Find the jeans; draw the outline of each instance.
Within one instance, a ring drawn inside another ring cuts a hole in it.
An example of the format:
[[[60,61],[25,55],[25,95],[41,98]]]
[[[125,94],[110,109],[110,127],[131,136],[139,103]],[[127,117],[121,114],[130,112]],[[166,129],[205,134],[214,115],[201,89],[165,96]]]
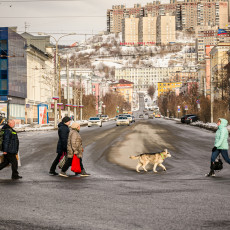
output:
[[[67,158],[67,160],[64,165],[61,171],[64,172],[66,172],[68,169],[72,164],[72,159],[74,158]],[[80,164],[81,170],[85,170],[84,169],[82,161],[82,158],[78,158],[80,159]]]
[[[4,155],[4,159],[3,163],[0,164],[0,170],[1,170],[6,167],[10,164],[11,164],[12,172],[12,178],[14,178],[18,177],[19,173],[18,172],[18,162],[15,154],[6,153],[8,154]]]
[[[228,150],[218,149],[213,152],[212,153],[211,159],[211,163],[215,162],[216,158],[220,155],[218,154],[221,154],[223,158],[226,162],[230,164],[230,159],[228,155]]]
[[[50,171],[51,172],[55,172],[57,166],[59,162],[61,157],[62,157],[63,153],[58,153],[56,157],[51,166]]]

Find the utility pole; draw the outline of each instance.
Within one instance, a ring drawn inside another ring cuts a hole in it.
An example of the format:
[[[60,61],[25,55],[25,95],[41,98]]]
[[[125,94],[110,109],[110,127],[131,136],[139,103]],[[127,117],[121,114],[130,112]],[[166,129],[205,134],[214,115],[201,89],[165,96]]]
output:
[[[59,70],[59,74],[58,72],[59,76],[59,79],[58,77],[59,81],[59,121],[61,122],[62,117],[61,116],[61,106],[62,108],[61,98],[62,94],[61,96],[61,86],[60,71],[61,71],[60,64],[60,56],[58,56]]]
[[[82,105],[83,107],[82,102],[83,97],[82,90],[82,75],[80,75],[80,91],[81,89],[80,94],[80,104],[81,102],[80,111],[80,119],[82,122]]]
[[[70,104],[70,101],[69,96],[70,92],[68,91],[70,91],[69,86],[69,59],[67,55],[67,63],[66,68],[67,82],[67,102],[68,106]],[[69,106],[68,107],[68,118],[70,115],[70,106]]]
[[[74,99],[74,122],[76,122],[76,87],[77,89],[76,84],[76,72],[75,67],[76,69],[75,65],[75,61],[74,63],[74,95],[73,93]]]
[[[210,105],[211,115],[211,123],[213,123],[213,105],[214,99],[213,84],[213,80],[214,80],[212,71],[211,66],[212,68],[212,57],[210,53],[210,101],[211,107]]]

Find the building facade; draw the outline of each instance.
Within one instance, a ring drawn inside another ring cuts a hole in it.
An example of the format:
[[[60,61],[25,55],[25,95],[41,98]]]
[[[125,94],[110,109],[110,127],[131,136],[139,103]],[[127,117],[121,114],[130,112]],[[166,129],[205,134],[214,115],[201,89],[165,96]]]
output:
[[[25,100],[27,96],[27,63],[26,44],[26,40],[20,35],[10,28],[6,27],[0,27],[0,50],[1,54],[0,59],[0,100],[6,102],[8,106],[7,113],[8,118],[17,119],[25,121]]]
[[[157,36],[156,37],[156,41],[158,45],[165,45],[170,43],[174,43],[176,40],[176,27],[175,16],[171,16],[167,13],[166,15],[161,15],[157,17],[156,26],[157,30],[156,31]]]
[[[49,41],[49,37],[34,36],[27,33],[20,34],[26,39],[27,64],[27,95],[25,109],[25,122],[28,123],[38,122],[38,105],[46,105],[51,109],[51,101],[54,94],[56,85],[55,84],[55,80],[53,60],[52,49],[51,45]],[[52,116],[51,112],[49,116]]]

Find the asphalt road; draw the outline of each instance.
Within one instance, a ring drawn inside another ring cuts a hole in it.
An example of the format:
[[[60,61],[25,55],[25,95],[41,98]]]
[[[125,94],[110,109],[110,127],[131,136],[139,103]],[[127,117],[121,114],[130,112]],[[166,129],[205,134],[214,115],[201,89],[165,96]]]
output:
[[[22,166],[19,170],[24,179],[18,181],[10,181],[11,172],[9,168],[0,171],[0,214],[0,229],[78,229],[179,229],[230,229],[230,223],[230,198],[229,194],[230,184],[230,167],[224,162],[224,169],[217,174],[216,178],[207,178],[203,176],[209,169],[210,156],[215,134],[213,132],[167,120],[161,119],[136,119],[136,123],[126,127],[116,127],[114,121],[103,123],[103,127],[83,127],[80,132],[85,148],[83,162],[86,170],[93,175],[87,178],[72,176],[68,178],[48,175],[49,168],[56,154],[57,131],[19,133]],[[151,171],[138,173],[135,170],[136,161],[130,160],[127,156],[126,165],[119,161],[114,163],[115,158],[123,159],[120,154],[131,155],[148,151],[158,151],[167,147],[173,156],[164,162],[167,169],[166,173],[159,169],[157,174]]]

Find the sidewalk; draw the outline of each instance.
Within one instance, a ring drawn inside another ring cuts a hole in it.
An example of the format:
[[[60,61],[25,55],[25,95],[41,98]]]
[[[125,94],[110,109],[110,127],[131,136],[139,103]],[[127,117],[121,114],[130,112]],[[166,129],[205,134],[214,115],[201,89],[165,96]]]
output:
[[[205,123],[202,121],[196,121],[198,122],[194,122],[188,125],[195,126],[209,130],[214,131],[218,130],[216,129],[218,128],[216,123]],[[174,118],[164,117],[164,119],[173,120],[180,122],[182,121],[178,118]],[[230,125],[228,125],[227,128],[230,134]]]
[[[37,124],[37,123],[21,125],[18,127],[13,128],[18,132],[22,132],[37,131],[47,131],[56,129],[54,127],[54,122],[50,122],[49,124],[41,125]],[[77,122],[82,126],[86,126],[88,122],[85,120],[81,121],[75,121]]]

